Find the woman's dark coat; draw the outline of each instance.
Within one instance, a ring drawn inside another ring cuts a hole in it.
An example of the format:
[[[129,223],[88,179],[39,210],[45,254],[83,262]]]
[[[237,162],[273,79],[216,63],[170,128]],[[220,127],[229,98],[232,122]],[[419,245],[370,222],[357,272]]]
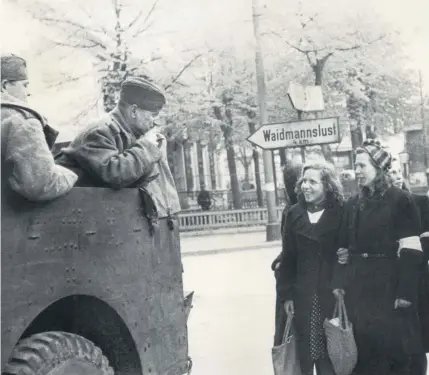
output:
[[[356,371],[365,371],[383,361],[403,361],[408,356],[418,355],[421,351],[421,331],[417,307],[419,276],[423,258],[421,251],[403,248],[398,256],[398,239],[419,236],[420,227],[418,211],[410,194],[392,186],[383,194],[374,198],[364,198],[357,196],[350,199],[345,206],[345,216],[340,245],[349,249],[350,256],[348,265],[342,266],[344,271],[342,282],[335,281],[335,286],[345,289],[346,305],[350,319],[354,326],[356,343],[359,351],[359,359]],[[411,307],[403,309],[394,309],[394,303],[397,298],[412,302]]]
[[[425,352],[429,353],[429,237],[424,235],[421,239],[425,260],[422,266],[422,274],[421,283],[419,289],[419,312],[422,329],[423,341]],[[427,196],[413,194],[412,197],[419,211],[421,222],[420,234],[429,233],[429,200]]]
[[[288,211],[283,232],[283,250],[277,277],[277,290],[279,302],[283,303],[287,300],[293,300],[295,308],[295,324],[301,363],[304,374],[311,364],[309,343],[310,339],[310,314],[312,307],[313,296],[318,292],[323,318],[332,316],[335,303],[331,283],[337,258],[338,243],[343,209],[340,204],[333,204],[326,208],[317,224],[310,224],[307,211],[302,203],[298,203]]]

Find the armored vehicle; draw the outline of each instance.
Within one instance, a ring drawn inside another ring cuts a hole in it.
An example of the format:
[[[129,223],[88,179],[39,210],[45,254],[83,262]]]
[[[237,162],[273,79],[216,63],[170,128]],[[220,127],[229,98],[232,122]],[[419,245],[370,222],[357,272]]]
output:
[[[73,188],[70,194],[50,202],[34,203],[15,196],[2,198],[1,237],[1,328],[2,332],[1,345],[2,374],[49,375],[69,374],[84,375],[183,375],[191,369],[188,355],[187,322],[190,304],[184,296],[182,280],[182,269],[178,227],[173,228],[162,218],[153,236],[149,232],[148,221],[141,211],[141,202],[137,189],[114,190],[99,188]]]

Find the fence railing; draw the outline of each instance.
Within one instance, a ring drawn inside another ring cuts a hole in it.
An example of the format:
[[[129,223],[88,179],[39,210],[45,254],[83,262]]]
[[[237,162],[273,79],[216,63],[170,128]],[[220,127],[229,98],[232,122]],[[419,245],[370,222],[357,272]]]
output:
[[[252,209],[231,210],[225,211],[207,211],[187,213],[180,213],[179,216],[180,231],[183,232],[209,230],[227,228],[233,228],[255,226],[267,224],[268,219],[268,213],[267,208],[254,208]],[[278,220],[280,220],[283,209],[283,207],[278,207],[276,208]]]

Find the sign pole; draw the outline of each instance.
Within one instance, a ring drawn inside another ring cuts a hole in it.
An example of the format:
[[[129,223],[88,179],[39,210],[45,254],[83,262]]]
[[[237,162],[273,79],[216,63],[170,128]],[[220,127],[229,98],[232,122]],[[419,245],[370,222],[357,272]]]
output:
[[[302,163],[304,165],[306,161],[305,152],[305,146],[301,147],[300,148]],[[300,110],[297,111],[298,116],[298,120],[302,120],[302,111]]]
[[[275,186],[273,176],[272,152],[268,150],[263,150],[263,158],[265,181],[265,186],[267,201],[268,217],[268,221],[266,229],[266,237],[267,241],[273,241],[281,238],[280,228],[280,224],[278,220],[276,207],[275,204]],[[258,99],[261,125],[268,123],[268,118],[266,109],[265,94],[266,89],[265,85],[264,68],[262,55],[260,31],[259,30],[259,16],[260,18],[258,0],[252,0],[253,22],[255,39],[256,43],[255,55],[256,73],[258,93]]]

